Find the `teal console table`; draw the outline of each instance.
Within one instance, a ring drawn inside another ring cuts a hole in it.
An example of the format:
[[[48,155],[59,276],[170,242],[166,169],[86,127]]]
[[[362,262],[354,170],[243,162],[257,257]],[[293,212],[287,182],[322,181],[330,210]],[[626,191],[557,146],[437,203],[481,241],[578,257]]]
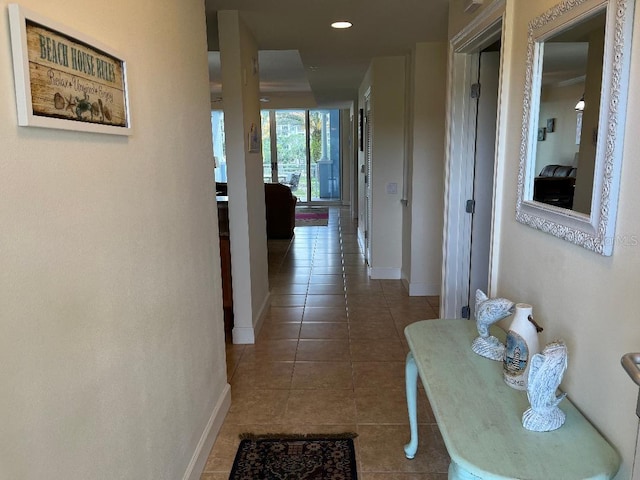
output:
[[[418,445],[416,404],[418,374],[422,381],[451,459],[448,479],[453,480],[504,479],[552,480],[611,479],[619,469],[620,457],[612,447],[566,398],[558,405],[567,415],[565,424],[553,432],[532,432],[522,428],[521,415],[529,406],[526,392],[512,389],[503,382],[502,364],[476,355],[471,349],[471,344],[477,333],[475,322],[467,320],[439,320],[419,321],[406,327],[405,333],[410,349],[406,365],[406,390],[410,424],[411,440],[405,447],[406,458],[414,458]],[[498,328],[492,327],[492,334],[504,341],[505,333]]]

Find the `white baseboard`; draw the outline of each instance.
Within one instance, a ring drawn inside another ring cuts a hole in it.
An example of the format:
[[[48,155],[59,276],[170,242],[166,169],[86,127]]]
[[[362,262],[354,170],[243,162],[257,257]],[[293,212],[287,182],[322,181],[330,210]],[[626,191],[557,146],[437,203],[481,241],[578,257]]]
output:
[[[435,296],[440,295],[440,285],[427,284],[423,283],[409,283],[407,289],[409,293],[409,296]]]
[[[372,279],[391,279],[396,280],[401,279],[401,268],[381,268],[371,267],[369,270],[369,274]]]
[[[254,344],[256,336],[255,331],[253,327],[233,327],[232,334],[233,344]]]
[[[255,340],[260,332],[270,305],[271,299],[270,291],[266,296],[256,317],[256,319],[253,327],[234,327],[232,333],[233,344],[255,344]]]
[[[265,298],[258,314],[254,328],[255,335],[256,339],[259,334],[264,323],[265,318],[271,304],[271,293],[269,292]]]
[[[401,279],[403,287],[404,287],[407,292],[409,292],[410,288],[410,284],[408,280],[405,276],[402,276],[402,279]]]
[[[204,469],[207,459],[222,425],[231,404],[231,389],[229,384],[227,383],[224,388],[222,393],[216,404],[208,422],[197,445],[194,453],[183,477],[183,480],[199,480]]]

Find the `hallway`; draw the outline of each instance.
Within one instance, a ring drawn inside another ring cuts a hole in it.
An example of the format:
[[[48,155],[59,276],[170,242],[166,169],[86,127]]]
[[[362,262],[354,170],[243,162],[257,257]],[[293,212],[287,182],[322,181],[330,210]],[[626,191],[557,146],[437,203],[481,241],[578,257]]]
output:
[[[270,242],[269,270],[272,299],[271,306],[255,345],[227,345],[227,371],[232,390],[232,405],[208,459],[201,480],[227,480],[231,468],[241,433],[333,433],[351,431],[359,434],[355,441],[359,480],[443,480],[447,478],[449,458],[424,393],[419,395],[418,414],[421,443],[415,460],[406,460],[402,446],[410,439],[404,389],[404,360],[408,349],[402,330],[411,322],[438,317],[438,297],[409,297],[400,280],[372,280],[368,278],[355,227],[347,210],[332,206],[329,210],[329,225],[324,227],[297,227],[293,242]]]

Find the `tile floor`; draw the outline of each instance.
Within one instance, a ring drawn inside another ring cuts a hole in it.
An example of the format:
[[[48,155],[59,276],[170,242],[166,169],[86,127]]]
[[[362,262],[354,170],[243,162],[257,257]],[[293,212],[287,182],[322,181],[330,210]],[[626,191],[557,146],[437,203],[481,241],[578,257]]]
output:
[[[297,228],[293,241],[270,241],[269,258],[272,304],[255,345],[227,345],[228,378],[232,388],[232,405],[208,459],[201,480],[227,480],[231,468],[241,433],[317,433],[353,431],[359,434],[355,440],[359,480],[446,480],[449,458],[424,392],[419,397],[420,447],[414,460],[404,458],[403,445],[410,439],[404,389],[404,360],[408,349],[403,332],[405,326],[417,320],[437,318],[438,297],[409,297],[400,280],[372,280],[368,278],[354,227],[346,209],[330,208],[329,226]]]

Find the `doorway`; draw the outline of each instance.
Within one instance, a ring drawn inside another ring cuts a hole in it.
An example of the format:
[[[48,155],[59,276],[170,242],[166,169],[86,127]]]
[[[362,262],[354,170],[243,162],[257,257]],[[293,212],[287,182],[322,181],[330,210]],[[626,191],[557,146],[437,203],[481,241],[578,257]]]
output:
[[[504,11],[504,2],[497,2],[489,9],[483,10],[470,25],[452,39],[450,54],[449,112],[447,118],[447,137],[445,179],[445,223],[443,253],[443,271],[440,316],[444,318],[473,318],[475,290],[479,288],[490,295],[495,282],[497,256],[494,247],[499,225],[501,195],[495,193],[502,188],[493,181],[502,163],[501,138],[502,130],[500,108],[502,59],[500,54]]]
[[[364,154],[363,159],[363,163],[360,170],[361,176],[360,180],[362,196],[360,204],[364,206],[362,220],[362,227],[358,223],[359,226],[361,241],[367,265],[371,264],[369,241],[369,233],[371,230],[371,212],[372,208],[371,201],[371,175],[372,153],[371,125],[372,121],[371,100],[371,90],[369,88],[364,97],[364,109],[360,110],[359,126],[362,145],[361,149]]]
[[[263,181],[288,185],[301,204],[318,203],[335,203],[341,201],[341,154],[340,111],[336,109],[326,110],[265,110],[261,111],[263,159]]]
[[[462,317],[475,318],[475,292],[479,289],[486,293],[489,286],[489,264],[493,207],[494,175],[498,90],[500,63],[500,42],[498,41],[478,54],[477,81],[473,90],[477,104],[476,119],[475,152],[473,166],[473,188],[469,206],[471,218],[471,236],[469,244],[469,287],[466,295],[467,303],[463,307]]]

